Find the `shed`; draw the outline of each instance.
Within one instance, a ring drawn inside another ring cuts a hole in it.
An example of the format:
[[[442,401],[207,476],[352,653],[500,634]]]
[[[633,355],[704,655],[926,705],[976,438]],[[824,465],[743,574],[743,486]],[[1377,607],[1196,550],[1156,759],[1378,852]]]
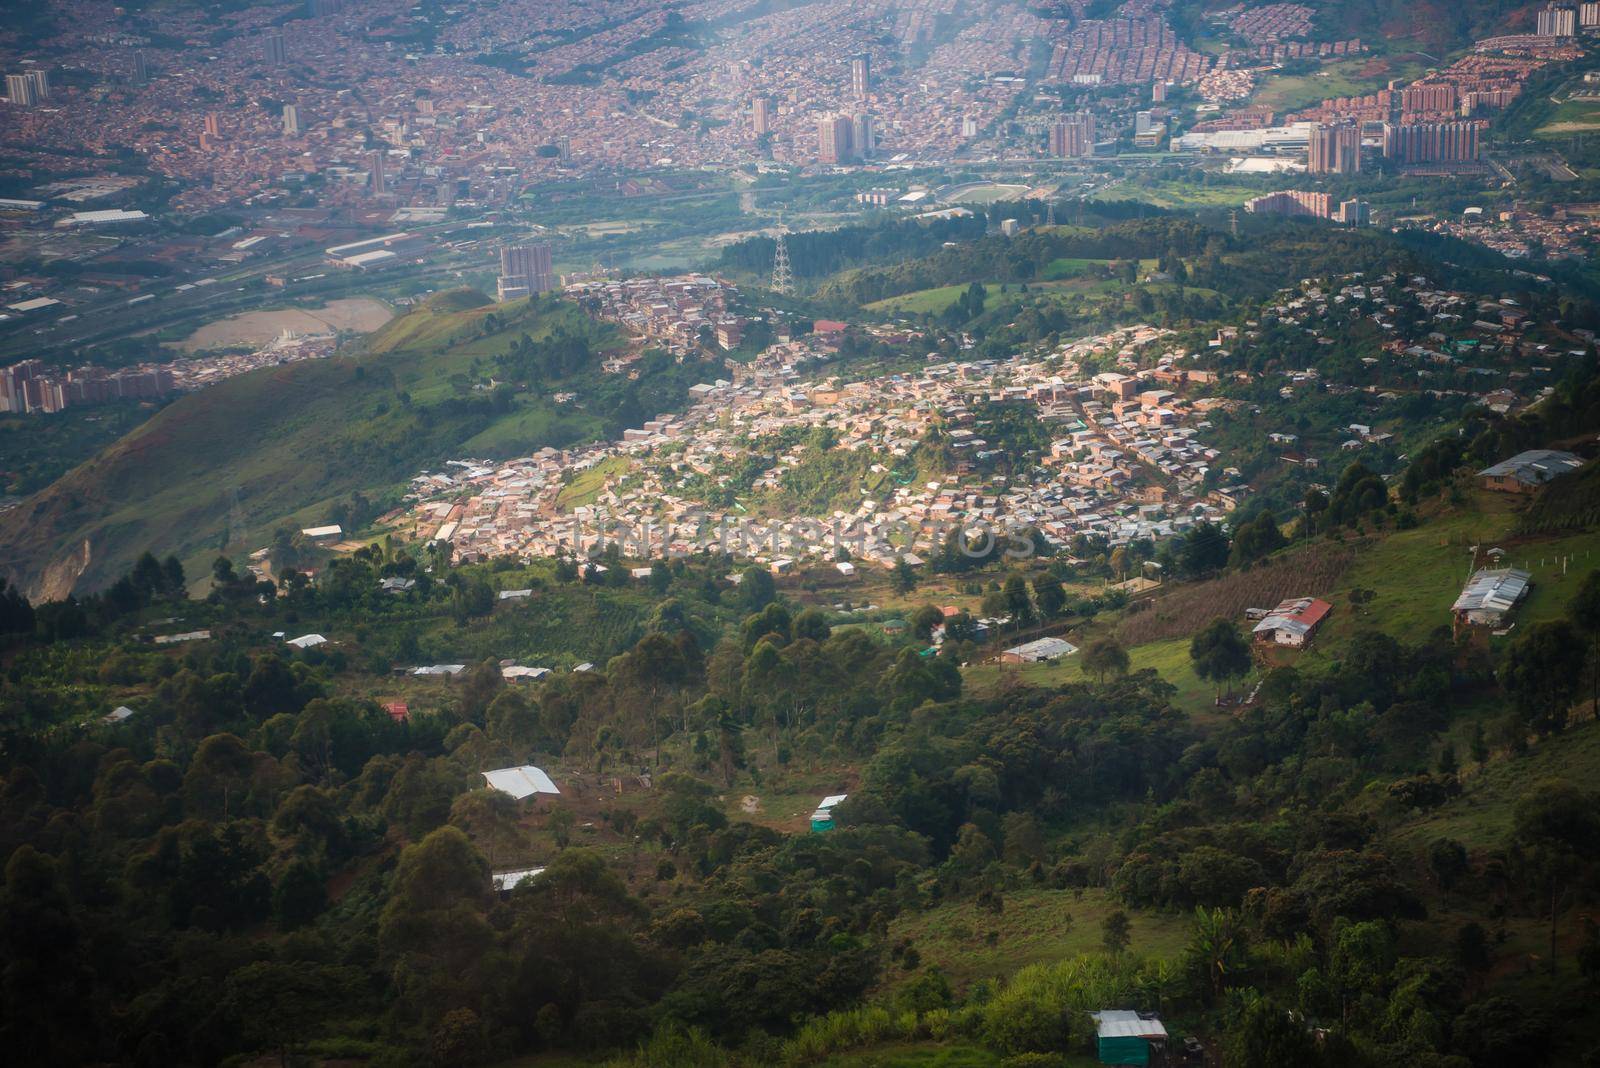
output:
[[[1107,1065],[1132,1065],[1145,1066],[1150,1064],[1152,1044],[1163,1047],[1168,1034],[1158,1017],[1145,1015],[1133,1010],[1102,1010],[1089,1015],[1097,1022],[1097,1051],[1099,1063]]]
[[[1451,608],[1455,627],[1500,627],[1511,612],[1528,594],[1531,584],[1531,573],[1515,568],[1487,568],[1476,571],[1468,581]]]
[[[1061,638],[1045,637],[1005,650],[1000,658],[1003,663],[1031,663],[1053,661],[1077,653],[1077,647]]]
[[[502,678],[509,682],[537,680],[543,676],[550,673],[550,669],[541,667],[531,667],[516,665],[509,665],[501,669]]]
[[[560,795],[559,790],[545,771],[535,766],[524,765],[515,767],[494,770],[482,773],[490,788],[504,792],[519,800],[539,794]]]
[[[502,893],[509,892],[526,880],[536,877],[546,871],[545,867],[532,867],[519,869],[494,872],[492,876],[495,891]]]
[[[327,643],[328,639],[319,634],[311,633],[286,641],[287,644],[303,650],[313,648]]]
[[[103,722],[111,724],[121,723],[136,714],[134,710],[125,705],[117,707],[103,717]]]
[[[810,826],[813,833],[824,833],[833,829],[835,825],[833,820],[832,811],[836,806],[844,801],[848,795],[828,795],[819,804],[810,819]]]

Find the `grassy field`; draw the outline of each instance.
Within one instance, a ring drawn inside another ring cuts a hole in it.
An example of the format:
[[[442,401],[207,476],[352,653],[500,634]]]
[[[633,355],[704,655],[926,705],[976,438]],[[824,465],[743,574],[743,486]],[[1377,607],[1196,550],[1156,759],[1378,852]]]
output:
[[[1259,194],[1259,190],[1202,185],[1191,182],[1165,181],[1141,178],[1133,181],[1127,180],[1099,189],[1091,199],[1107,201],[1140,201],[1164,208],[1211,208],[1236,206]]]
[[[1495,755],[1481,768],[1468,768],[1463,776],[1464,794],[1390,832],[1393,840],[1422,848],[1441,836],[1456,839],[1471,849],[1487,849],[1502,846],[1511,830],[1514,804],[1534,785],[1545,779],[1564,779],[1587,788],[1600,768],[1600,723],[1590,720],[1532,746],[1524,756]]]
[[[1048,280],[1027,282],[1027,294],[1053,300],[1071,300],[1082,296],[1115,292],[1125,287],[1121,281],[1109,280],[1090,274],[1086,268],[1074,271],[1068,266]],[[970,282],[915,291],[888,298],[865,305],[866,310],[890,314],[940,314],[956,303],[967,290]],[[1023,283],[1004,283],[990,281],[982,283],[987,291],[987,307],[992,309],[1004,302],[1015,305],[1025,298],[1020,288]],[[1095,264],[1106,261],[1089,261],[1058,260],[1053,264]],[[1191,287],[1188,292],[1209,295],[1215,291]],[[1145,286],[1157,293],[1162,287],[1158,284]],[[1008,287],[1006,292],[1000,292],[1002,283]]]
[[[557,502],[561,507],[570,508],[591,504],[599,497],[608,479],[623,477],[631,467],[631,462],[627,457],[615,456],[606,459],[575,476],[558,494]]]
[[[969,901],[945,904],[923,912],[905,912],[890,923],[890,941],[908,937],[919,952],[923,966],[938,965],[959,990],[980,979],[1008,977],[1024,966],[1101,950],[1102,922],[1118,909],[1127,912],[1131,921],[1131,953],[1146,957],[1173,959],[1180,956],[1190,937],[1188,916],[1126,910],[1099,887],[1077,891],[1031,888],[1005,893],[1001,914],[975,910]],[[891,973],[884,981],[892,986],[897,978]]]
[[[1200,717],[1218,715],[1215,704],[1216,687],[1195,675],[1189,655],[1189,638],[1180,638],[1136,646],[1128,649],[1132,671],[1152,669],[1176,688],[1172,703],[1177,707]],[[1057,686],[1094,680],[1084,674],[1079,656],[1070,656],[1054,662],[1013,665],[990,663],[974,665],[964,672],[969,688],[978,693],[1017,682],[1039,686]],[[1082,632],[1074,631],[1067,637],[1081,647],[1104,632],[1104,627]],[[1254,675],[1234,684],[1235,691],[1248,690],[1254,683]]]
[[[939,314],[955,303],[968,288],[968,284],[958,284],[911,292],[868,304],[864,307],[870,311],[917,314]],[[997,283],[985,283],[986,287]]]
[[[1534,136],[1542,138],[1565,139],[1575,134],[1600,131],[1600,99],[1576,100],[1568,99],[1555,107],[1545,122],[1534,130]]]
[[[1393,78],[1412,79],[1424,71],[1428,63],[1419,57],[1380,59],[1358,57],[1325,64],[1320,70],[1298,75],[1276,75],[1266,78],[1258,87],[1250,102],[1268,106],[1277,111],[1293,111],[1313,105],[1326,98],[1367,94],[1382,88]]]
[[[1435,518],[1412,530],[1391,533],[1361,547],[1333,596],[1336,608],[1318,644],[1327,649],[1364,627],[1375,626],[1394,636],[1414,641],[1434,628],[1450,624],[1449,609],[1468,575],[1472,559],[1470,546],[1504,548],[1506,564],[1529,570],[1534,575],[1532,593],[1516,615],[1518,627],[1560,616],[1584,573],[1600,565],[1600,532],[1581,532],[1553,537],[1513,535],[1519,502],[1502,494],[1478,491],[1448,514]],[[1345,595],[1354,587],[1372,589],[1376,597],[1362,615],[1340,610]],[[1480,554],[1480,567],[1488,561]]]

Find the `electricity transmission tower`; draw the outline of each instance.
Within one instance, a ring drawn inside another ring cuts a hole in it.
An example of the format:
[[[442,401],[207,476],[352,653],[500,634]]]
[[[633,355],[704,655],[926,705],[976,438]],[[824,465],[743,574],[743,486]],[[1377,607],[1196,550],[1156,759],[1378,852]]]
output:
[[[786,229],[780,220],[779,230],[776,238],[771,285],[771,290],[776,293],[787,295],[793,293],[793,282],[786,241]]]

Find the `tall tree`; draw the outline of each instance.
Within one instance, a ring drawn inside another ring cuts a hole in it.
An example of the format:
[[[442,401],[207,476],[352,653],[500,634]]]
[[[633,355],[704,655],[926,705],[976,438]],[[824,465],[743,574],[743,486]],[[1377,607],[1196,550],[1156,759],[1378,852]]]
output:
[[[1249,673],[1252,665],[1251,649],[1231,620],[1219,617],[1193,638],[1190,647],[1190,656],[1196,673],[1200,678],[1217,683],[1219,699],[1224,685]]]
[[[1584,646],[1572,624],[1563,619],[1537,624],[1522,636],[1511,649],[1501,673],[1501,682],[1512,697],[1519,712],[1530,726],[1541,735],[1560,730],[1565,726],[1569,709],[1579,689],[1585,660]]]
[[[1128,671],[1131,661],[1128,653],[1116,639],[1108,635],[1093,640],[1083,652],[1082,667],[1086,673],[1094,674],[1099,682],[1103,683],[1107,674],[1122,675]]]

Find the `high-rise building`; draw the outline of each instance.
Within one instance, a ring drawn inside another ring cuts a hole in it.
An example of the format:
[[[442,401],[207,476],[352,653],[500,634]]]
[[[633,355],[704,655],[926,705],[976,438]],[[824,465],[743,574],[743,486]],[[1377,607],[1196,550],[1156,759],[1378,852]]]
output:
[[[964,138],[972,138],[977,136],[979,128],[976,119],[970,116],[963,116],[961,123],[961,136]]]
[[[1168,87],[1168,83],[1164,81],[1156,81],[1152,87],[1152,103],[1163,103],[1167,100]]]
[[[1413,113],[1419,112],[1454,113],[1458,106],[1457,88],[1453,83],[1416,83],[1402,90],[1400,94],[1400,104],[1402,112]]]
[[[850,116],[830,113],[818,119],[818,158],[822,164],[841,164],[849,161],[854,155],[853,135],[854,129]]]
[[[290,137],[298,136],[302,132],[297,105],[293,104],[287,104],[283,106],[282,117],[283,132],[285,136]]]
[[[762,136],[770,133],[771,126],[770,117],[770,101],[764,96],[759,96],[753,100],[751,109],[753,133],[757,136]]]
[[[34,83],[27,74],[7,74],[6,79],[7,97],[12,105],[24,107],[32,106],[38,102]]]
[[[1142,110],[1135,113],[1135,124],[1134,131],[1135,135],[1148,133],[1152,128],[1154,121],[1152,112],[1149,110]]]
[[[863,101],[869,98],[871,90],[871,55],[867,53],[861,53],[852,57],[851,64],[852,89],[854,97],[857,101]]]
[[[1578,9],[1578,25],[1582,28],[1588,29],[1600,27],[1600,0],[1583,0]]]
[[[855,156],[869,160],[874,154],[876,143],[874,119],[870,114],[858,113],[851,117],[852,136],[852,145]]]
[[[203,130],[206,135],[213,138],[217,138],[221,136],[220,124],[220,117],[218,113],[214,112],[209,112],[205,117]]]
[[[1356,198],[1341,201],[1333,217],[1337,221],[1346,225],[1355,226],[1366,225],[1370,220],[1370,207],[1367,201]]]
[[[1333,208],[1331,195],[1324,192],[1292,190],[1274,192],[1250,199],[1244,205],[1246,211],[1253,214],[1285,216],[1307,216],[1325,219],[1332,218]]]
[[[1576,35],[1578,23],[1578,12],[1574,7],[1564,4],[1551,3],[1536,14],[1536,32],[1538,36],[1551,37],[1570,37]]]
[[[136,86],[143,86],[148,84],[149,78],[147,60],[145,54],[142,49],[134,49],[131,58],[131,82]]]
[[[376,196],[381,196],[387,192],[386,168],[386,153],[381,150],[370,153],[370,164],[371,192]]]
[[[1431,162],[1470,162],[1479,159],[1479,124],[1470,120],[1432,123],[1385,123],[1383,127],[1383,156],[1403,164]]]
[[[1341,123],[1332,125],[1317,125],[1312,127],[1309,137],[1307,172],[1313,174],[1354,174],[1360,172],[1360,128],[1354,123]]]
[[[1095,123],[1092,113],[1081,111],[1065,115],[1050,127],[1048,134],[1049,141],[1048,146],[1049,153],[1052,157],[1071,159],[1093,155],[1095,139]]]
[[[506,245],[500,249],[500,274],[497,285],[498,299],[504,301],[551,291],[555,288],[551,248],[548,244]]]
[[[281,33],[270,33],[263,40],[263,59],[268,66],[275,67],[282,66],[288,62],[287,49],[285,36]]]
[[[26,76],[33,86],[35,101],[41,102],[49,98],[51,94],[51,89],[48,70],[32,69],[26,72]]]

